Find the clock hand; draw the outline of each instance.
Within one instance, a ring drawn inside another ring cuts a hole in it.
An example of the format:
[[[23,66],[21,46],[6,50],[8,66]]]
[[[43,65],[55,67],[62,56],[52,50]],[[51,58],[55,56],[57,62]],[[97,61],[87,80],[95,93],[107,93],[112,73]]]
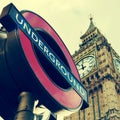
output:
[[[79,69],[80,71],[82,69],[83,71],[86,67],[86,65],[85,67],[82,63],[81,66]]]
[[[82,69],[83,71],[86,67],[86,65],[85,67],[82,63]]]

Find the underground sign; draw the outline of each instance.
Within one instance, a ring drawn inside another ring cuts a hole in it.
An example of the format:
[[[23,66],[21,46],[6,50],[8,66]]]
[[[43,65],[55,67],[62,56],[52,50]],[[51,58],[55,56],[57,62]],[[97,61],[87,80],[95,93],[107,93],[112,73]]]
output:
[[[0,21],[7,31],[7,38],[5,46],[6,57],[7,65],[14,81],[20,92],[21,91],[30,91],[40,100],[41,104],[43,104],[52,111],[55,112],[59,110],[64,108],[68,110],[85,109],[88,105],[88,98],[87,91],[80,81],[79,75],[77,71],[76,67],[66,47],[59,36],[55,31],[43,18],[36,14],[30,11],[25,11],[19,12],[15,6],[11,3],[3,9],[0,19]]]

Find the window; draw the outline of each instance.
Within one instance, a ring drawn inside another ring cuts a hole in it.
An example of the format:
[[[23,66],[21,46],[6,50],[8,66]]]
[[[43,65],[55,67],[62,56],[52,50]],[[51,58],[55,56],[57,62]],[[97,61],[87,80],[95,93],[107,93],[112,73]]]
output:
[[[104,73],[102,69],[101,72],[102,75]]]
[[[106,62],[106,59],[104,59],[103,62]]]
[[[106,54],[104,53],[103,51],[102,56]]]
[[[98,55],[98,57],[101,57],[101,55]]]
[[[100,77],[97,71],[95,74],[95,75],[98,80]]]
[[[94,79],[94,76],[92,74],[91,79]]]
[[[89,83],[87,84],[91,84],[91,82],[89,78],[89,77],[85,80]]]
[[[92,89],[89,91],[89,95],[93,94],[93,90]]]
[[[85,85],[85,81],[81,82]]]

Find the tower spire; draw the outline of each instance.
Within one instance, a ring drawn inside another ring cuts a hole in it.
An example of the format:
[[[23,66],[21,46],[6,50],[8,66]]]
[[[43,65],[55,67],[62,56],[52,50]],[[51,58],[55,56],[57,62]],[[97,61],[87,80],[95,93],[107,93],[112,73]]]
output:
[[[91,17],[90,18],[90,24],[88,29],[87,32],[91,32],[95,27],[95,26],[92,20],[94,19]]]
[[[89,34],[95,30],[96,28],[96,26],[94,25],[92,16],[90,16],[90,24],[87,30],[80,38],[83,39]]]
[[[90,23],[88,28],[86,32],[79,38],[82,39],[83,39],[90,35],[90,34],[96,30],[97,30],[97,34],[101,34],[98,28],[94,25],[93,20],[93,18],[90,14],[90,18],[88,19],[90,19]]]

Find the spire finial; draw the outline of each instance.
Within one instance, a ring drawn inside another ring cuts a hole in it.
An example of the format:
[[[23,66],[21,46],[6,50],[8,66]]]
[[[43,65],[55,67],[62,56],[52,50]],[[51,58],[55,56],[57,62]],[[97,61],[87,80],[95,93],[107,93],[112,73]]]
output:
[[[94,18],[90,17],[90,21],[92,21],[92,19]]]
[[[92,21],[93,17],[92,18],[92,14],[90,14],[90,21]]]

